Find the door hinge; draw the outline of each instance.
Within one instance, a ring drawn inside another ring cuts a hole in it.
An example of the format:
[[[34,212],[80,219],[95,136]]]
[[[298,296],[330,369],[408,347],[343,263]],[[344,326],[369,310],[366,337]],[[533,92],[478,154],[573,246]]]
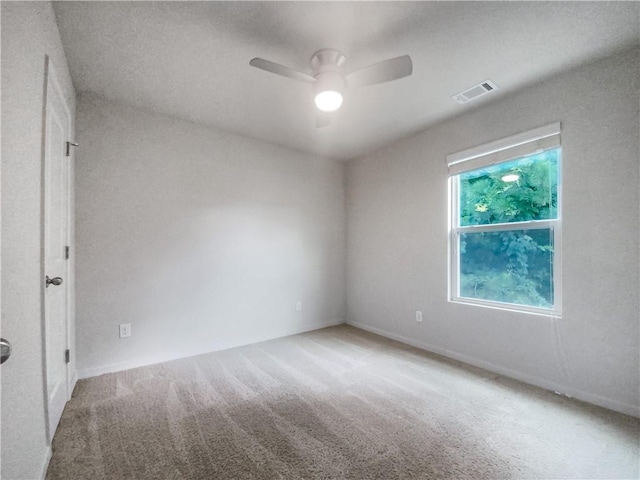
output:
[[[69,157],[70,155],[70,147],[76,147],[80,144],[68,141],[66,143],[66,156]]]
[[[70,246],[65,246],[65,259],[69,259],[70,257]]]
[[[67,349],[65,351],[65,363],[70,363],[70,351],[71,350]]]

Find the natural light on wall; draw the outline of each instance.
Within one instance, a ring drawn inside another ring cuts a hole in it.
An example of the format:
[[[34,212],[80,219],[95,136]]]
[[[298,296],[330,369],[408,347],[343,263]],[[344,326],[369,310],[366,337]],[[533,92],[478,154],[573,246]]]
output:
[[[513,309],[526,312],[559,315],[560,311],[560,124],[558,123],[448,156],[447,160],[450,176],[451,211],[450,246],[450,301]]]

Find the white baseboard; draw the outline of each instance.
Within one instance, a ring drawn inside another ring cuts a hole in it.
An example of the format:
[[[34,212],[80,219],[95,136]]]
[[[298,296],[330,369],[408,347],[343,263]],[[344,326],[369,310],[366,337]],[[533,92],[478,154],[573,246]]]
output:
[[[52,454],[52,450],[50,446],[48,446],[46,450],[42,465],[41,464],[40,472],[38,478],[41,480],[45,480],[46,475],[49,464]]]
[[[72,373],[71,380],[69,384],[68,395],[69,393],[69,399],[70,399],[72,395],[78,380],[78,373],[75,369]]]
[[[324,322],[307,325],[290,331],[283,334],[265,338],[253,339],[250,341],[226,346],[222,348],[211,350],[189,352],[187,355],[181,354],[171,354],[152,357],[88,368],[78,370],[77,374],[80,379],[88,378],[108,373],[112,373],[174,360],[191,357],[214,352],[261,342],[325,328],[346,323],[341,319],[335,319],[328,322]]]
[[[474,366],[558,393],[589,403],[635,417],[640,417],[640,407],[577,389],[569,385],[563,385],[508,368],[451,350],[445,349],[414,339],[405,337],[386,330],[364,324],[359,322],[347,320],[347,324],[360,329],[427,351]]]

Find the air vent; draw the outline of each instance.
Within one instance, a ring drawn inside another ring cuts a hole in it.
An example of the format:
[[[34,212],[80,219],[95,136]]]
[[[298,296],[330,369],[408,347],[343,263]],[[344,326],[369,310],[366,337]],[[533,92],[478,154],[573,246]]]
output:
[[[497,85],[490,80],[487,80],[466,90],[453,96],[452,98],[459,103],[463,104],[487,94],[497,89],[498,89]]]

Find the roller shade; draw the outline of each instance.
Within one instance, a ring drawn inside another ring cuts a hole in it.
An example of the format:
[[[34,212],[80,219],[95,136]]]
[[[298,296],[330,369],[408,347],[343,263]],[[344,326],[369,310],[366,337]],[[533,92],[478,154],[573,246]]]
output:
[[[459,152],[447,155],[446,160],[450,176],[495,164],[519,157],[530,155],[543,150],[560,147],[561,143],[560,137],[561,129],[561,123],[557,122],[522,133]]]

